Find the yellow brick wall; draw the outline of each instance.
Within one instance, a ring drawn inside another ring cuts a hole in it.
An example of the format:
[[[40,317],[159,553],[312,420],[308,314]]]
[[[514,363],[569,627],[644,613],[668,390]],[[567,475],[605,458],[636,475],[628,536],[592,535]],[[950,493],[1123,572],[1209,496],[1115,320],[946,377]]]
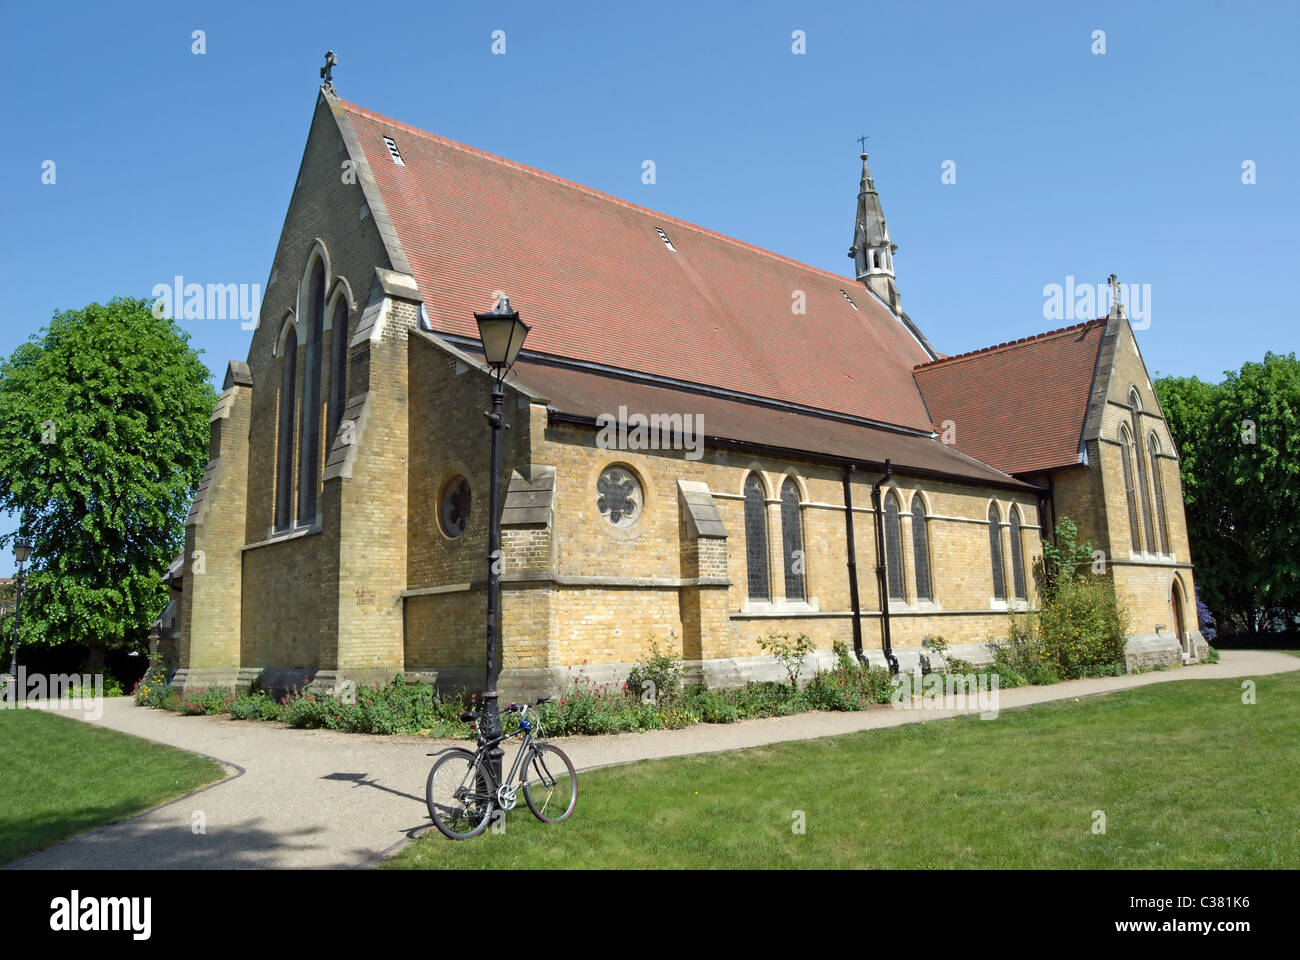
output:
[[[1170,593],[1176,576],[1186,593],[1185,630],[1195,629],[1194,586],[1176,449],[1130,328],[1126,322],[1119,327],[1097,447],[1104,491],[1104,518],[1092,521],[1093,530],[1105,525],[1111,536],[1096,538],[1112,562],[1116,588],[1129,613],[1131,634],[1152,634],[1159,627],[1172,632],[1173,622]],[[1136,461],[1132,463],[1134,489],[1139,509],[1150,512],[1156,547],[1147,544],[1141,512],[1138,521],[1143,549],[1140,553],[1132,549],[1130,522],[1119,438],[1121,425],[1131,426],[1130,390],[1137,390],[1142,412],[1139,417],[1142,433],[1135,452],[1148,458],[1147,499],[1143,502]],[[1159,553],[1160,534],[1153,479],[1157,468],[1162,479],[1170,552]],[[1154,431],[1162,454],[1153,465],[1147,453],[1147,436]],[[1058,505],[1064,503],[1058,491]]]

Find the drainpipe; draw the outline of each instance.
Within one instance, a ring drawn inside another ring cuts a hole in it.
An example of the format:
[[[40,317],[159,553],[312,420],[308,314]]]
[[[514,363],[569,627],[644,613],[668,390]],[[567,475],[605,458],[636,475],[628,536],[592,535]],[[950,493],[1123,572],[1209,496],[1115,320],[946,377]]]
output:
[[[876,568],[878,589],[882,613],[882,646],[885,658],[889,663],[891,674],[897,675],[899,671],[898,660],[892,652],[889,611],[889,601],[885,561],[885,548],[883,526],[883,514],[880,493],[880,487],[892,477],[892,464],[889,458],[885,460],[885,472],[872,488],[872,502],[875,513],[875,529],[877,564]]]
[[[851,603],[853,615],[852,623],[854,655],[859,662],[865,662],[862,643],[861,615],[856,568],[852,497],[851,492],[851,479],[856,467],[851,463],[843,476],[843,487],[846,517],[847,563]]]

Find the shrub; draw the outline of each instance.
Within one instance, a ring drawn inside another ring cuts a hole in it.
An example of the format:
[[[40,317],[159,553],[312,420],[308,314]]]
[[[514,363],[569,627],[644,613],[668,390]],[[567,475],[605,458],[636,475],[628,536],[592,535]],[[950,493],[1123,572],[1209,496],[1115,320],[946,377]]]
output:
[[[160,665],[154,664],[144,679],[137,683],[131,694],[137,705],[161,709],[175,710],[179,708],[180,696],[168,686],[165,671]]]
[[[541,706],[538,717],[545,734],[558,736],[660,729],[663,724],[657,704],[642,704],[627,696],[628,685],[598,684],[581,671],[570,682],[565,694]]]
[[[183,715],[212,715],[225,713],[234,698],[234,693],[218,689],[203,689],[190,694],[183,694],[179,696],[178,712]]]
[[[1040,609],[1036,613],[1013,617],[1005,643],[993,643],[995,665],[1004,687],[1020,683],[1041,684],[1082,677],[1113,676],[1124,672],[1124,644],[1127,622],[1111,581],[1096,577],[1081,578],[1062,576],[1055,583],[1051,594],[1043,598]]]
[[[745,718],[741,710],[727,691],[713,690],[699,686],[692,689],[688,697],[689,710],[700,722],[711,723],[730,723]]]
[[[1043,604],[1038,614],[1039,629],[1047,652],[1056,662],[1058,675],[1067,678],[1097,675],[1099,669],[1123,664],[1126,629],[1126,619],[1111,581],[1098,578],[1079,579],[1063,578],[1057,584],[1053,596]]]
[[[102,693],[103,697],[115,697],[122,696],[124,692],[120,682],[110,674],[96,674],[91,677],[91,684],[83,685],[79,681],[69,686],[64,695],[71,698],[81,699],[92,698]],[[97,682],[102,685],[102,690],[96,690]]]
[[[1034,573],[1041,597],[1048,598],[1054,594],[1059,583],[1066,581],[1076,582],[1087,577],[1088,567],[1093,561],[1091,542],[1078,543],[1078,527],[1069,517],[1063,516],[1057,522],[1053,537],[1042,542],[1043,557],[1035,563]]]
[[[661,650],[657,640],[651,639],[649,656],[644,662],[638,661],[629,673],[627,679],[627,692],[647,704],[673,700],[680,695],[683,661],[672,653],[677,646],[675,632],[670,630],[667,649]]]
[[[284,721],[286,713],[286,708],[263,690],[236,696],[231,702],[228,709],[232,719],[245,720]]]
[[[947,672],[958,673],[966,673],[972,671],[972,666],[969,661],[948,654],[949,643],[941,636],[925,638],[921,644],[945,662]]]
[[[807,636],[802,634],[792,643],[788,635],[773,632],[757,641],[760,648],[774,656],[786,672],[792,689],[797,689],[804,659],[817,648]]]
[[[1000,687],[1011,687],[1029,684],[1040,685],[1058,682],[1061,678],[1056,672],[1054,664],[1037,630],[1037,623],[1032,615],[1016,615],[1011,618],[1006,639],[1002,642],[989,642],[993,655],[993,672],[998,675]]]
[[[832,647],[838,665],[831,672],[817,675],[804,691],[808,706],[814,709],[842,711],[857,711],[878,703],[889,703],[893,689],[892,676],[885,667],[869,667],[854,659],[843,642],[836,641]]]

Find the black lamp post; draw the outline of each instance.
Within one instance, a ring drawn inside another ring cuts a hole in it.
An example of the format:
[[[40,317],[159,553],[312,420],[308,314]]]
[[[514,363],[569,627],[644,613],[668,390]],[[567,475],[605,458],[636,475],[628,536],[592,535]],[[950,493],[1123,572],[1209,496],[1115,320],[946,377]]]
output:
[[[505,425],[503,380],[515,361],[530,328],[511,307],[508,298],[503,296],[490,313],[475,314],[486,361],[492,373],[492,410],[485,413],[491,428],[488,565],[489,569],[487,609],[486,688],[483,707],[484,737],[490,739],[501,736],[497,685],[499,668],[496,657],[499,635],[501,552],[500,495],[500,476],[502,468],[501,431]],[[498,746],[489,753],[489,761],[497,782],[501,783],[503,750]]]
[[[28,540],[20,538],[15,541],[14,548],[14,555],[19,565],[12,632],[12,650],[10,670],[10,677],[13,684],[17,684],[17,649],[21,611],[21,598],[24,579],[24,565],[29,558],[32,551],[32,543]]]

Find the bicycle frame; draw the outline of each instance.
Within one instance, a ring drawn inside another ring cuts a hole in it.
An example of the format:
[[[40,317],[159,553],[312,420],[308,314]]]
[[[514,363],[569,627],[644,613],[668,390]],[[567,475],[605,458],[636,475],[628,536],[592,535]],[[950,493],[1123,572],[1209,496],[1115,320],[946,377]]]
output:
[[[504,734],[491,740],[479,739],[476,757],[482,762],[481,766],[490,782],[490,796],[495,798],[500,787],[514,784],[516,789],[520,786],[516,781],[517,774],[521,773],[521,766],[535,738],[534,733],[535,727],[531,722],[527,730],[520,728],[508,734]],[[524,739],[508,773],[504,774],[501,783],[495,782],[490,763],[487,762],[487,755],[489,751],[506,741],[522,734]],[[525,704],[520,713],[521,724],[526,720],[527,707]]]

